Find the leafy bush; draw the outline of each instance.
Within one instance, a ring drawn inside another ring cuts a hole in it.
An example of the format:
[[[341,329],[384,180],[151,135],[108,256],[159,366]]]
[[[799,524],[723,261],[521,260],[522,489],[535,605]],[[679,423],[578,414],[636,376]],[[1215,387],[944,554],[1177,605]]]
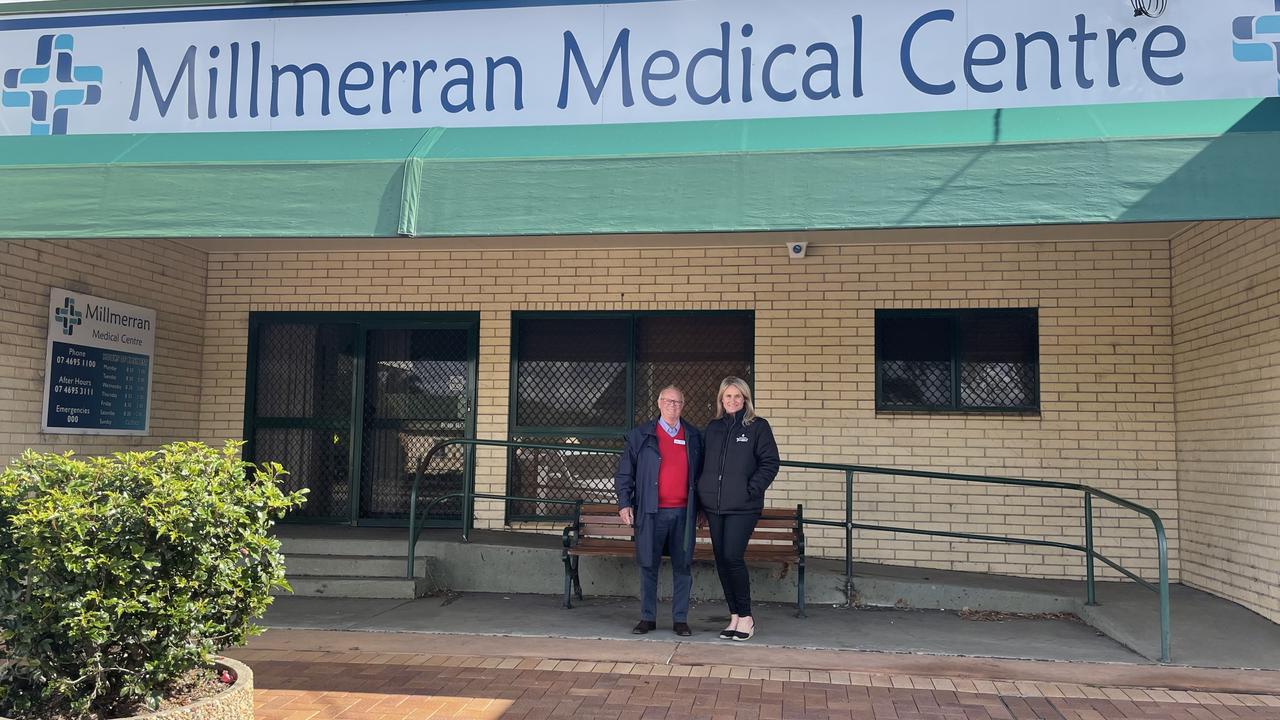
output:
[[[278,486],[283,470],[276,463],[257,467],[241,460],[239,442],[220,449],[185,441],[148,452],[131,452],[85,459],[28,451],[0,474],[0,655],[11,659],[0,671],[0,715],[25,719],[54,715],[84,718],[128,715],[155,708],[174,682],[194,669],[210,665],[212,654],[262,631],[251,623],[268,608],[272,586],[287,588],[278,540],[267,533],[273,522],[304,501],[302,492],[285,495]]]

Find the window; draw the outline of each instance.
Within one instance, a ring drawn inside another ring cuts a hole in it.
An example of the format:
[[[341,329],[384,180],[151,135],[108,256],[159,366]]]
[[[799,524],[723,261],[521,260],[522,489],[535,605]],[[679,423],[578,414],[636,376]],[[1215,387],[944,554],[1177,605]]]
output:
[[[745,312],[686,313],[518,314],[513,318],[512,440],[527,442],[621,447],[623,436],[632,426],[657,416],[657,396],[663,387],[675,384],[685,391],[684,419],[701,427],[715,416],[715,399],[721,379],[732,374],[751,381],[754,316]],[[576,455],[557,451],[513,450],[508,494],[530,498],[582,498],[590,502],[612,502],[616,456],[587,453]],[[537,502],[512,502],[507,511],[510,520],[549,519],[564,516],[567,507]]]
[[[1036,309],[996,309],[988,310],[930,311],[877,310],[876,315],[876,407],[880,410],[1025,412],[1039,410],[1038,318]]]

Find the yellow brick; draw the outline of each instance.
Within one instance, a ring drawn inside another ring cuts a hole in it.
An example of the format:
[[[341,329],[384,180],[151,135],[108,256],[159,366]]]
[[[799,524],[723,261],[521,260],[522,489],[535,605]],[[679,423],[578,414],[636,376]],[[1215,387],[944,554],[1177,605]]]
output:
[[[396,251],[205,253],[163,241],[8,241],[0,254],[0,278],[20,342],[9,344],[0,383],[0,452],[10,457],[27,444],[49,443],[30,430],[38,421],[48,285],[65,270],[51,267],[33,284],[27,264],[50,252],[102,259],[122,249],[137,260],[142,274],[171,282],[143,284],[122,300],[164,309],[159,328],[165,343],[185,360],[157,363],[156,403],[166,415],[146,444],[177,437],[238,438],[242,427],[248,314],[251,310],[474,311],[481,313],[476,416],[481,437],[505,438],[509,422],[511,312],[546,310],[754,309],[757,397],[788,458],[1019,476],[1091,484],[1158,509],[1170,530],[1173,574],[1279,619],[1275,585],[1251,581],[1247,566],[1277,574],[1278,509],[1245,491],[1262,487],[1274,497],[1276,448],[1263,438],[1278,425],[1280,344],[1262,342],[1280,332],[1280,225],[1269,223],[1199,223],[1171,241],[847,243],[824,239],[812,262],[792,263],[772,245],[697,247],[696,235],[671,248],[604,249],[591,238],[567,238],[556,248],[437,251],[425,240],[420,249]],[[969,307],[1040,307],[1042,411],[1038,416],[876,414],[874,409],[875,309]],[[859,476],[855,504],[860,519],[999,534],[1018,532],[1078,543],[1081,530],[1076,496],[899,477]],[[932,567],[1079,578],[1083,567],[1077,556],[1049,549],[866,533],[855,538],[860,559]],[[785,473],[769,496],[772,503],[804,502],[809,517],[843,519],[843,481],[839,474]],[[1149,524],[1098,509],[1098,547],[1140,572],[1154,572]],[[478,453],[477,484],[492,491],[505,489],[505,452]],[[840,529],[812,532],[813,553],[840,556]],[[500,526],[502,503],[478,504],[482,527]],[[107,451],[133,441],[96,438],[85,445]],[[113,277],[86,277],[87,291],[115,286]]]

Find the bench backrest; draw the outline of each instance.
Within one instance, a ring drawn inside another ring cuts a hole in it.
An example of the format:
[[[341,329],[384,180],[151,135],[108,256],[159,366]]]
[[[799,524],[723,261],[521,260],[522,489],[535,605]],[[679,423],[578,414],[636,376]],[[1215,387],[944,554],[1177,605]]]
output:
[[[779,544],[792,545],[797,541],[803,506],[798,505],[794,508],[765,508],[749,541],[752,544]],[[622,522],[615,504],[582,504],[578,525],[578,538],[593,537],[632,540],[633,529]],[[696,543],[710,543],[710,533],[707,527],[698,528]]]
[[[624,539],[631,539],[633,535],[632,528],[622,522],[616,505],[608,504],[582,504],[578,522],[578,529],[579,537],[595,537]]]

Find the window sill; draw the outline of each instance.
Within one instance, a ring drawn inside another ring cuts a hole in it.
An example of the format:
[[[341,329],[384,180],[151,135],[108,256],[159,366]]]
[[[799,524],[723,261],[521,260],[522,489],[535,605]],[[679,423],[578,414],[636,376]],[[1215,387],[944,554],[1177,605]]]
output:
[[[975,417],[1040,419],[1042,415],[1042,409],[1005,411],[1001,410],[923,410],[889,409],[882,409],[876,408],[875,417],[919,417],[942,418],[956,417],[967,418]]]

